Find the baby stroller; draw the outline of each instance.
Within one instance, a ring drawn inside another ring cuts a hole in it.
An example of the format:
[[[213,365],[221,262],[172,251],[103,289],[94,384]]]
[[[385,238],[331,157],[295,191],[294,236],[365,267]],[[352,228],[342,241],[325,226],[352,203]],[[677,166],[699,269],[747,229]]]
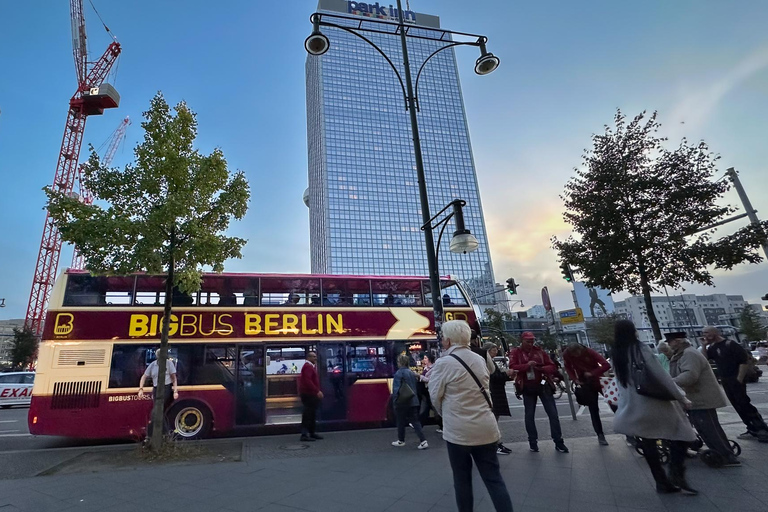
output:
[[[704,442],[697,432],[697,440],[690,444],[690,448],[696,452],[701,460],[708,466],[714,468],[720,468],[725,464],[725,460],[721,454],[709,449],[704,448]],[[664,440],[657,441],[660,459],[663,464],[669,463],[670,453],[668,442]],[[741,453],[741,447],[736,441],[728,439],[733,454],[739,456]],[[635,449],[640,456],[644,456],[642,443],[636,441]]]

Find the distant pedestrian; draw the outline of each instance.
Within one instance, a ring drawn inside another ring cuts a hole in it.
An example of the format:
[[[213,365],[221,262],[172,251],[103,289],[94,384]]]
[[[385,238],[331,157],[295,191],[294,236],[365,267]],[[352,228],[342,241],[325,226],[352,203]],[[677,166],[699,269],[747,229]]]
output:
[[[667,342],[661,341],[657,347],[658,353],[656,356],[663,368],[669,373],[670,371],[670,360],[672,356],[672,351]]]
[[[164,382],[163,399],[163,411],[167,411],[173,400],[177,400],[179,396],[178,391],[177,369],[172,359],[169,356],[166,360],[166,369]],[[147,377],[151,380],[153,384],[152,397],[153,401],[157,396],[158,390],[159,370],[158,359],[161,348],[155,349],[155,359],[148,366],[140,379],[138,394],[138,398],[143,398],[144,394],[144,387]],[[153,425],[150,418],[147,428],[147,439],[151,438],[153,430]],[[167,425],[167,418],[163,426],[164,430],[171,430],[170,425]]]
[[[324,438],[316,433],[316,418],[317,410],[324,395],[320,389],[319,379],[316,367],[317,363],[317,354],[314,352],[309,352],[306,357],[306,361],[302,368],[297,382],[298,386],[298,391],[303,405],[301,442],[311,442]]]
[[[759,412],[752,404],[747,392],[745,378],[750,369],[750,354],[736,342],[722,337],[719,329],[713,326],[706,326],[703,331],[703,340],[707,358],[715,362],[725,394],[746,426],[748,431],[738,436],[742,439],[756,439],[761,442],[768,442],[768,427]]]
[[[685,392],[692,405],[687,414],[706,446],[723,457],[724,465],[729,467],[742,465],[731,450],[730,444],[719,422],[717,414],[717,408],[725,407],[727,403],[722,390],[706,357],[687,340],[685,332],[665,333],[668,343],[673,352],[670,364],[670,373],[674,380]]]
[[[445,428],[443,435],[446,442],[449,459],[453,473],[456,501],[459,512],[469,512],[473,510],[472,467],[474,461],[497,512],[512,512],[512,502],[501,474],[497,451],[500,435],[488,393],[489,377],[486,361],[468,348],[471,332],[469,325],[463,320],[452,320],[443,324],[441,344],[444,351],[443,356],[437,360],[431,373],[429,389],[433,405],[443,417]]]
[[[556,451],[563,453],[569,452],[563,440],[551,382],[552,376],[556,373],[557,368],[545,351],[534,345],[535,337],[532,332],[526,331],[521,334],[521,345],[510,352],[510,368],[517,371],[516,384],[520,389],[523,400],[525,412],[525,424],[531,452],[538,452],[538,435],[535,420],[536,401],[540,399],[549,419],[551,436],[555,444]]]
[[[419,377],[419,386],[421,390],[420,399],[421,399],[420,408],[420,420],[423,426],[426,421],[429,417],[430,411],[434,411],[435,420],[438,426],[436,433],[443,433],[443,425],[442,418],[437,412],[432,404],[428,389],[430,376],[436,360],[434,353],[429,353],[423,355],[422,362],[423,368],[422,373]]]
[[[595,351],[578,343],[570,343],[563,353],[565,368],[573,382],[576,384],[579,403],[588,407],[592,424],[600,445],[609,445],[604,435],[600,414],[599,403],[599,394],[602,393],[601,377],[610,370],[610,365],[606,359]]]
[[[405,437],[406,425],[411,424],[420,440],[419,450],[427,449],[429,445],[423,433],[419,417],[419,400],[417,394],[417,375],[409,367],[410,357],[406,354],[400,354],[397,359],[398,369],[393,378],[392,402],[396,419],[398,440],[391,443],[396,447],[405,446]]]
[[[500,369],[493,359],[498,354],[498,348],[494,343],[486,342],[483,347],[494,366],[494,372],[490,374],[490,393],[493,406],[493,412],[498,424],[499,416],[511,416],[506,391],[506,385],[511,379],[508,372]],[[505,446],[499,441],[497,449],[497,454],[502,455],[507,455],[513,451]]]
[[[692,427],[681,406],[689,409],[692,404],[663,368],[650,348],[639,341],[634,324],[628,320],[619,320],[615,325],[615,339],[612,357],[618,385],[620,390],[618,408],[614,420],[614,431],[640,438],[644,455],[656,483],[656,490],[660,493],[673,493],[682,491],[687,494],[698,494],[686,481],[684,464],[688,445],[697,439]],[[645,367],[644,375],[676,400],[668,400],[651,397],[638,393],[634,379],[636,374],[634,361]],[[670,446],[670,473],[668,477],[661,463],[658,447],[659,440],[667,440]]]

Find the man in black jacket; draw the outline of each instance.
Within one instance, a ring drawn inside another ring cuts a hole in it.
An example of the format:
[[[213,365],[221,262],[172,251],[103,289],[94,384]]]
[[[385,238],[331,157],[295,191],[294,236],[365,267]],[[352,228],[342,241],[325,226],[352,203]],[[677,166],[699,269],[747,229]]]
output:
[[[704,348],[707,358],[715,361],[725,393],[732,405],[747,427],[747,432],[738,436],[743,439],[756,438],[761,442],[768,442],[768,427],[759,412],[751,403],[744,380],[750,366],[750,354],[736,342],[724,339],[721,334],[719,329],[713,326],[706,326],[703,331]]]

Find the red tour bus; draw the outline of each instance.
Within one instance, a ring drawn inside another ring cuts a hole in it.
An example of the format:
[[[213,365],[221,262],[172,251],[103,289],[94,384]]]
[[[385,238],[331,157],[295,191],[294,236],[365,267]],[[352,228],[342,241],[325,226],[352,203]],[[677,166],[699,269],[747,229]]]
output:
[[[297,378],[309,350],[318,353],[318,371],[324,396],[318,418],[328,429],[349,426],[380,426],[388,421],[388,402],[397,354],[413,354],[413,367],[420,364],[418,353],[437,350],[429,281],[423,278],[316,275],[241,274],[204,274],[201,290],[191,296],[174,291],[169,353],[177,368],[179,398],[170,405],[167,419],[181,437],[198,438],[240,430],[264,433],[297,428],[301,418],[301,404],[297,392]],[[138,383],[159,344],[165,291],[164,276],[139,274],[126,276],[92,276],[87,272],[68,270],[57,280],[51,296],[40,348],[29,416],[31,434],[94,438],[142,438],[150,412],[151,398],[138,399]],[[443,278],[441,285],[447,319],[464,319],[478,330],[474,309],[458,282]]]

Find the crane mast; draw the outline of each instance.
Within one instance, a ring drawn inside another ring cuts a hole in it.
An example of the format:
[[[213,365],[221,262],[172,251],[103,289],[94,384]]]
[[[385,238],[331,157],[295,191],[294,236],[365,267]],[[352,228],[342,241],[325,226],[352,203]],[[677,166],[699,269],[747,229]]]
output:
[[[110,165],[120,144],[123,140],[126,134],[126,129],[131,124],[130,117],[125,117],[109,138],[107,144],[107,148],[101,161],[102,165],[106,167]],[[79,197],[82,202],[87,205],[91,205],[94,199],[91,191],[86,186],[84,182],[84,176],[83,165],[79,165],[78,171],[77,181],[79,185]],[[85,269],[84,259],[75,246],[72,259],[71,268],[76,269]]]
[[[77,89],[70,100],[62,143],[57,163],[52,188],[64,194],[71,196],[77,174],[79,157],[86,120],[89,115],[100,115],[108,108],[116,108],[119,103],[119,95],[111,85],[103,83],[121,52],[121,45],[114,39],[101,57],[88,70],[85,21],[82,0],[70,0],[70,9],[73,44],[73,52],[77,76]],[[47,211],[24,325],[39,337],[42,332],[44,316],[50,294],[57,272],[62,243],[61,237]]]

